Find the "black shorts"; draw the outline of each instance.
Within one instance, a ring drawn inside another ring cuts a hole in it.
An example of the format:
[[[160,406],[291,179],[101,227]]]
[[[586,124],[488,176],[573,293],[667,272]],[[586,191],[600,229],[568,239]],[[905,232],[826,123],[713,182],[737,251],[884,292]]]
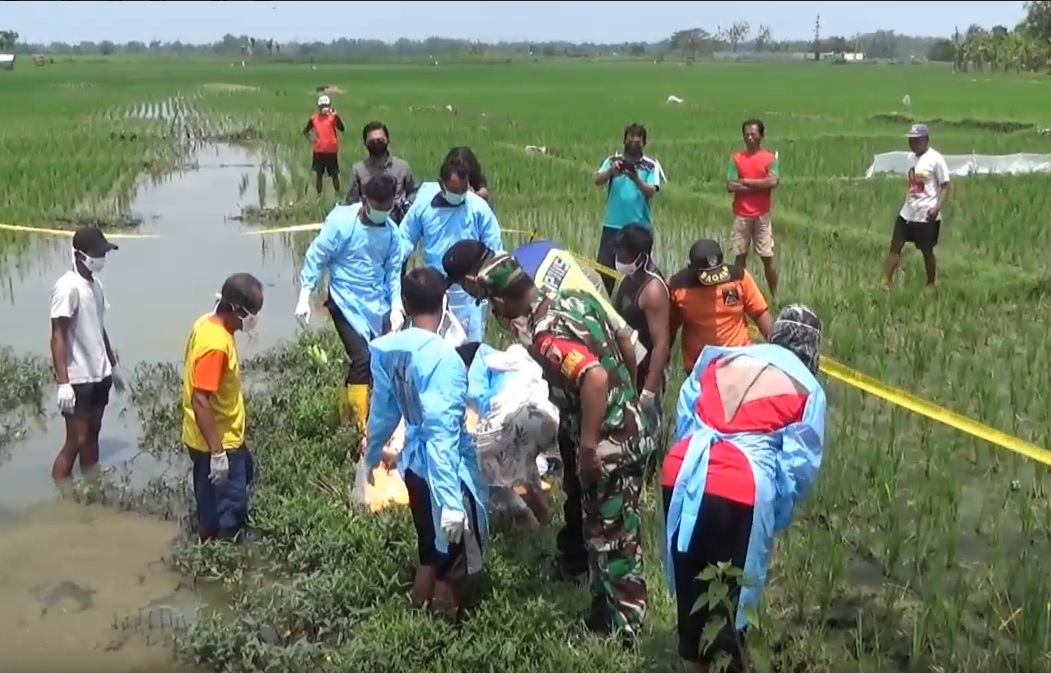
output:
[[[727,615],[724,605],[709,609],[705,606],[694,612],[694,604],[708,591],[708,582],[696,579],[704,569],[720,562],[729,562],[735,567],[744,569],[752,526],[753,507],[717,496],[705,494],[702,499],[700,512],[686,553],[672,550],[672,561],[675,577],[678,631],[678,653],[686,661],[711,663],[720,652],[730,655],[732,663],[728,671],[734,673],[743,670],[741,647],[737,644],[739,635],[743,644],[744,634],[737,634],[734,625],[736,615]],[[702,633],[710,620],[720,616],[726,618],[726,624],[705,652],[701,653]],[[735,607],[740,595],[740,587],[734,582],[726,581],[730,588],[730,597]],[[663,488],[665,514],[667,515],[673,489]]]
[[[899,215],[895,221],[893,233],[893,241],[899,243],[913,243],[917,249],[929,251],[934,249],[937,245],[939,240],[941,221],[940,219],[933,222],[922,222],[908,221]]]
[[[324,153],[314,152],[312,160],[312,171],[320,176],[326,174],[332,177],[338,177],[340,172],[338,160],[338,153]]]
[[[438,551],[435,544],[436,538],[432,516],[430,490],[426,481],[410,470],[405,470],[404,477],[412,516],[418,539],[419,564],[423,566],[434,567],[438,578],[444,581],[457,581],[481,571],[482,542],[478,524],[477,503],[465,485],[461,484],[461,491],[467,512],[467,524],[469,528],[460,542],[448,545],[447,551],[443,553]]]
[[[75,395],[75,404],[73,410],[64,415],[76,417],[81,417],[101,414],[108,404],[109,396],[112,386],[112,377],[110,376],[96,382],[72,384]]]

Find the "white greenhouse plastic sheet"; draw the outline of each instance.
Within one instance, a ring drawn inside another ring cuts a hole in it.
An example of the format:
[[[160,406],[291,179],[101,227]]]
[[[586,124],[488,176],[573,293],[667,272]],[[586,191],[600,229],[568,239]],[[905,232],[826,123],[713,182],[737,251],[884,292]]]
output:
[[[979,154],[961,155],[943,155],[951,175],[955,177],[979,174],[1016,174],[1051,173],[1051,154],[1033,154],[1024,153],[1007,155],[983,155]],[[864,177],[869,179],[875,175],[888,173],[905,175],[908,171],[908,161],[912,153],[907,151],[876,154]]]

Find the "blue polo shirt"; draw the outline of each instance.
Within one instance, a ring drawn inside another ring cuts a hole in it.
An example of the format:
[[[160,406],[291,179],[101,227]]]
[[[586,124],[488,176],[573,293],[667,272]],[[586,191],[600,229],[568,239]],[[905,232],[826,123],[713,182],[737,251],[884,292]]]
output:
[[[603,223],[603,227],[618,230],[630,224],[638,224],[646,228],[651,228],[651,213],[650,200],[642,193],[629,176],[619,175],[610,180],[607,187],[607,203]],[[657,164],[651,159],[645,156],[637,163],[637,171],[640,178],[645,184],[660,188],[661,184],[661,175]],[[615,155],[605,158],[598,171],[606,171],[611,167],[612,163],[619,155]]]

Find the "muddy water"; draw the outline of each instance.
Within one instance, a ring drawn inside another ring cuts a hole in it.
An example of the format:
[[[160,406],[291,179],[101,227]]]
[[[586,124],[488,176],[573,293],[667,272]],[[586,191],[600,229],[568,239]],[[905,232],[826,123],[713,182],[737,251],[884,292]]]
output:
[[[107,332],[127,371],[140,362],[180,361],[191,321],[211,309],[224,278],[241,270],[255,274],[264,283],[265,303],[255,336],[237,336],[243,356],[252,356],[289,338],[297,328],[293,315],[298,260],[290,253],[287,236],[244,236],[252,228],[224,219],[246,205],[259,204],[255,184],[260,157],[233,146],[217,146],[203,150],[197,157],[200,168],[140,189],[132,209],[146,220],[136,233],[153,234],[158,238],[119,240],[120,249],[111,254],[100,277],[112,308],[106,317]],[[0,302],[0,335],[17,351],[47,355],[49,334],[48,303],[52,284],[71,264],[69,239],[40,237],[18,261],[5,259],[1,268],[20,275],[2,279],[6,290]],[[45,401],[50,414],[45,427],[34,432],[12,451],[12,457],[0,467],[0,507],[20,507],[53,495],[48,468],[63,437],[63,426],[49,399]],[[126,408],[124,400],[114,395],[105,419],[100,449],[103,466],[118,466],[136,455],[139,430],[133,411]],[[135,460],[141,472],[149,472],[144,456]]]
[[[63,424],[49,399],[44,401],[48,414],[0,465],[0,644],[5,670],[51,669],[165,673],[185,673],[190,669],[170,667],[171,646],[164,644],[174,625],[192,617],[195,598],[161,562],[178,531],[173,523],[59,501],[49,475],[51,462],[63,438]],[[180,361],[191,321],[210,310],[225,277],[240,270],[255,274],[265,285],[265,304],[255,336],[237,336],[244,356],[251,356],[288,338],[297,328],[292,317],[298,264],[285,236],[245,236],[250,227],[224,219],[246,205],[259,205],[255,184],[261,158],[238,148],[221,146],[202,150],[196,158],[200,168],[140,189],[132,209],[146,220],[138,233],[157,235],[154,239],[121,240],[101,276],[111,307],[105,322],[113,344],[128,371],[141,362]],[[69,239],[31,235],[34,240],[1,251],[0,334],[16,351],[48,355],[50,286],[71,264]],[[100,442],[102,467],[123,469],[137,453],[138,424],[123,398],[115,395],[107,412]],[[133,473],[151,475],[165,468],[138,455]]]

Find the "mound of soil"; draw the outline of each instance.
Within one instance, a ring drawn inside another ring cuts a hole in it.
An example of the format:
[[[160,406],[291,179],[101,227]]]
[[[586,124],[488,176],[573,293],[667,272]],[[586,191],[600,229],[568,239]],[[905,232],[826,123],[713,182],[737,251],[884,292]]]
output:
[[[920,120],[901,113],[881,113],[871,116],[872,121],[902,125],[921,122],[942,128],[965,129],[1003,133],[1010,133],[1027,130],[1036,130],[1036,125],[1031,123],[1008,120],[949,119],[939,118]]]
[[[318,94],[343,94],[346,92],[338,86],[330,85],[322,85],[316,87],[315,92]]]

